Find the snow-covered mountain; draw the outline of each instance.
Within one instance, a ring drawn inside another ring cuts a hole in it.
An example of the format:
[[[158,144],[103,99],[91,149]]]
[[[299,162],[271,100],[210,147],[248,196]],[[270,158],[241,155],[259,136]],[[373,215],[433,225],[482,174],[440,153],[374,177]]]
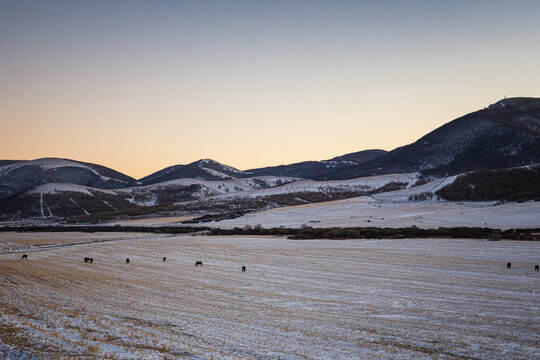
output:
[[[177,165],[166,168],[137,181],[116,171],[99,165],[58,158],[46,158],[28,161],[0,160],[0,218],[31,217],[63,217],[146,208],[149,212],[207,210],[217,212],[235,209],[249,210],[303,203],[325,201],[409,187],[422,175],[433,178],[439,178],[480,169],[499,169],[540,163],[540,98],[512,98],[502,100],[486,108],[456,119],[438,128],[413,143],[388,152],[381,150],[369,150],[348,154],[324,161],[311,161],[242,171],[209,159],[204,159],[185,165]],[[199,202],[179,208],[178,203]]]
[[[105,189],[127,187],[136,185],[135,179],[114,170],[100,165],[59,158],[44,158],[28,161],[4,161],[0,162],[0,199],[4,199],[34,188],[42,184],[51,183],[71,183]]]
[[[315,161],[306,161],[297,163],[253,169],[242,171],[210,159],[204,159],[185,165],[176,165],[168,167],[145,177],[139,180],[141,184],[147,185],[185,178],[192,178],[204,180],[226,180],[253,177],[269,176],[301,178],[315,180],[322,180],[333,179],[336,172],[356,166],[361,163],[373,159],[386,153],[384,150],[365,150],[359,152],[343,155],[329,160]]]

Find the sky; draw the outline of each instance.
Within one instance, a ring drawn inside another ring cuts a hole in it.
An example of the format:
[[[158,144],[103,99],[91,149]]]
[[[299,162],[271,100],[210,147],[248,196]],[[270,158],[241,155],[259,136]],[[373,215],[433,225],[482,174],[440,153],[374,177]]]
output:
[[[189,163],[205,157],[242,169],[324,159],[366,149],[390,150],[410,143],[447,122],[509,96],[540,96],[540,1],[457,0],[449,1],[170,1],[10,1],[0,0],[0,159],[32,159],[44,157],[61,157],[100,164],[139,178],[170,165]]]

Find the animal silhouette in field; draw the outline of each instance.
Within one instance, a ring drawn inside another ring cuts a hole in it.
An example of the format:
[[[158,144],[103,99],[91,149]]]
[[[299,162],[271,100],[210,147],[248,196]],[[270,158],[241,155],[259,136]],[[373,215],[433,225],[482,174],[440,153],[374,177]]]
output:
[[[21,260],[24,260],[28,258],[27,255],[28,254],[23,254]]]
[[[246,266],[242,266],[241,270],[243,271],[241,272],[246,272]]]
[[[535,265],[535,271],[538,271],[536,272],[540,271],[540,266],[539,265]]]
[[[166,261],[166,257],[163,257],[163,262],[165,262]]]
[[[201,268],[203,265],[202,261],[196,261],[195,266],[196,267],[200,266]]]
[[[130,261],[129,258],[126,258],[126,264],[129,264]]]
[[[507,269],[511,269],[511,263],[507,263]]]
[[[84,260],[85,263],[93,263],[93,258],[85,257]]]

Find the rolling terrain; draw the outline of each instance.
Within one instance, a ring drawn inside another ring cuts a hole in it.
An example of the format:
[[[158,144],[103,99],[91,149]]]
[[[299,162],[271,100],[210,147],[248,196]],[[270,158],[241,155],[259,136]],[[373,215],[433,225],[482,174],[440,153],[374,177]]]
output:
[[[210,159],[204,159],[185,165],[174,165],[137,180],[111,169],[99,165],[64,159],[46,158],[28,161],[0,160],[0,219],[5,221],[31,219],[71,219],[77,221],[95,221],[126,217],[157,216],[208,216],[198,220],[215,221],[242,216],[248,213],[280,207],[332,201],[414,187],[421,184],[475,171],[529,166],[540,163],[540,98],[509,98],[452,121],[436,129],[413,143],[388,152],[381,150],[367,150],[348,154],[322,161],[309,161],[242,171]],[[513,176],[506,176],[506,182],[480,181],[478,176],[472,175],[452,187],[442,189],[436,194],[432,191],[410,193],[410,201],[428,200],[434,197],[452,201],[523,201],[538,200],[538,191],[534,189],[540,173],[536,171],[508,170],[523,173],[519,181],[510,181]]]
[[[193,179],[180,179],[152,185],[115,189],[102,189],[67,183],[52,183],[44,184],[23,193],[0,202],[0,217],[15,219],[28,218],[59,218],[108,212],[116,212],[131,209],[142,208],[188,201],[217,195],[272,187],[299,180],[294,178],[276,177],[261,177],[255,178],[212,181]]]
[[[387,152],[383,150],[365,150],[336,157],[330,160],[318,161],[307,161],[285,165],[274,166],[248,170],[246,172],[257,175],[273,175],[290,176],[314,180],[332,180],[340,177],[335,175],[350,168],[356,168],[358,165],[381,156]]]

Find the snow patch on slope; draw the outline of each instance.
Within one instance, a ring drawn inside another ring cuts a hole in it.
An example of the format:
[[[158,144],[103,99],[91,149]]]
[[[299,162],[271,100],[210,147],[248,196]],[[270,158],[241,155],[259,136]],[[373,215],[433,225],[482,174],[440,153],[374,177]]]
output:
[[[115,195],[115,191],[111,190],[107,190],[94,188],[86,186],[69,183],[48,183],[39,186],[33,189],[28,191],[28,194],[49,194],[65,192],[72,192],[83,193],[91,196],[93,195],[91,191],[96,192],[100,192]]]
[[[183,186],[199,185],[207,189],[206,194],[201,193],[201,195],[216,195],[230,193],[250,191],[258,189],[275,187],[284,184],[303,180],[302,179],[291,177],[261,176],[262,177],[250,178],[232,179],[220,181],[218,180],[206,180],[190,178],[183,178],[132,189],[139,189],[142,191],[149,191],[163,188]]]
[[[390,203],[409,202],[409,197],[413,195],[428,192],[434,193],[440,189],[454,182],[458,175],[437,179],[422,185],[408,188],[374,195],[373,197],[382,201]],[[434,198],[427,201],[438,201]]]
[[[37,166],[43,169],[53,169],[67,167],[75,167],[84,169],[89,171],[98,176],[105,181],[109,181],[109,180],[126,183],[126,182],[118,179],[114,179],[103,175],[94,169],[84,164],[69,160],[65,159],[55,158],[43,158],[39,159],[27,161],[23,161],[1,167],[0,168],[0,174],[5,174],[10,172],[18,168],[25,166]]]
[[[225,179],[229,179],[232,177],[228,175],[217,171],[209,168],[203,167],[199,167],[202,168],[200,169],[205,171],[211,175]]]
[[[207,165],[211,165],[218,166],[225,171],[239,174],[243,174],[244,172],[227,165],[218,162],[211,159],[203,159],[198,162],[198,163]],[[206,170],[208,169],[205,167],[201,167]]]
[[[419,179],[419,173],[408,173],[406,174],[390,174],[345,180],[318,181],[310,180],[306,180],[290,183],[277,187],[232,194],[227,195],[233,197],[259,197],[283,194],[310,192],[324,192],[322,193],[337,191],[371,191],[382,187],[393,182],[405,183],[407,187],[411,186]]]
[[[327,160],[325,161],[321,161],[322,164],[325,164],[325,167],[328,168],[336,168],[342,166],[351,166],[358,165],[358,163],[353,161],[345,160]]]

